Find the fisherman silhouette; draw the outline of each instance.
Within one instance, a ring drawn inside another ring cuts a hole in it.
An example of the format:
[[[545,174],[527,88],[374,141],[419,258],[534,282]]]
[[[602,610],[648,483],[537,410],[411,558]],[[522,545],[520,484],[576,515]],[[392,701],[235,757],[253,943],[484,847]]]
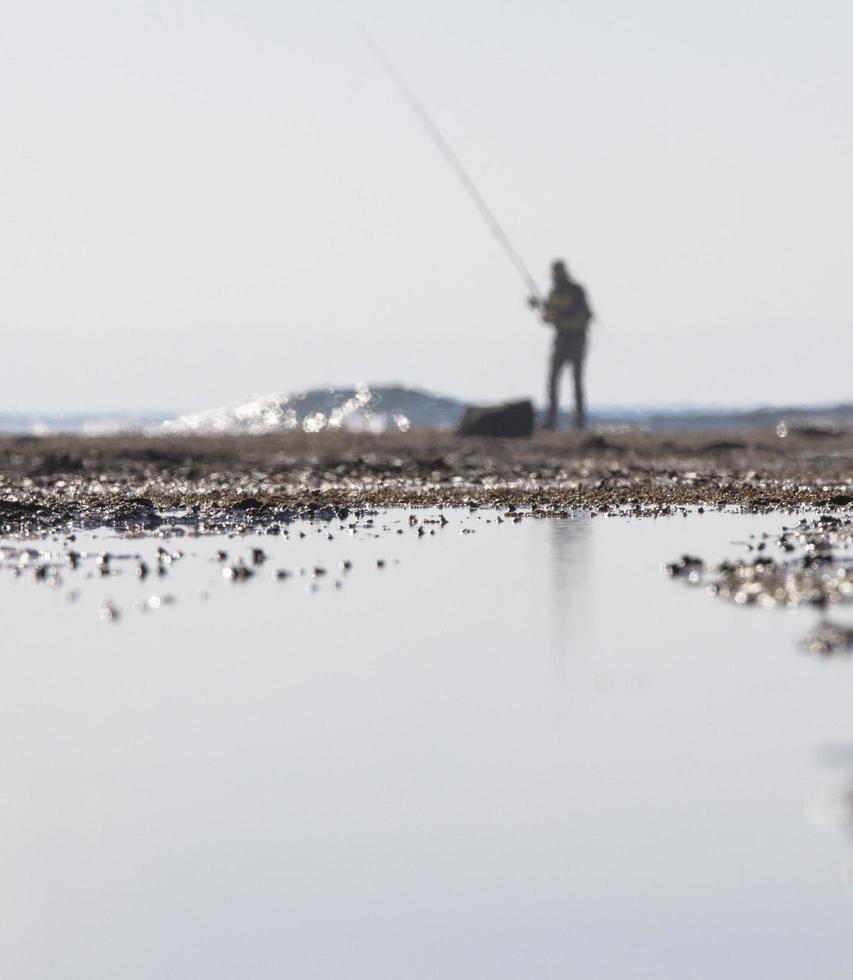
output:
[[[555,327],[554,343],[550,361],[548,385],[548,407],[544,428],[552,430],[556,427],[559,403],[559,382],[563,367],[568,363],[572,364],[574,388],[574,419],[576,428],[584,429],[586,421],[583,375],[587,340],[587,328],[593,317],[584,288],[572,279],[563,260],[556,260],[551,264],[552,287],[544,303],[532,296],[529,301],[531,307],[539,309],[543,320]]]

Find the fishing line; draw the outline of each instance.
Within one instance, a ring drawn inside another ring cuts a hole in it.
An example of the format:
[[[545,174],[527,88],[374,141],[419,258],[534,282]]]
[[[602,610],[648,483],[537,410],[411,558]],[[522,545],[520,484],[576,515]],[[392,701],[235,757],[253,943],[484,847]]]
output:
[[[449,144],[409,85],[394,64],[372,36],[362,30],[362,37],[386,73],[397,87],[444,157],[468,193],[481,215],[528,288],[540,305],[544,301],[533,277],[516,249]]]

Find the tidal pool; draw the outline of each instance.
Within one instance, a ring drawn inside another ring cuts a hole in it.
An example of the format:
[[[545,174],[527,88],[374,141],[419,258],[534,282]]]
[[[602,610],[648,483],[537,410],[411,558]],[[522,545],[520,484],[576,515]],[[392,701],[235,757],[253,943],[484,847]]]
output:
[[[8,541],[0,581],[0,975],[22,980],[203,978],[720,978],[848,977],[853,913],[850,791],[853,787],[853,662],[803,653],[796,642],[820,620],[815,610],[738,608],[665,576],[662,566],[685,551],[716,559],[740,554],[748,534],[778,531],[786,518],[713,513],[658,519],[557,518],[497,523],[496,512],[446,511],[447,527],[435,512],[375,514],[372,526],[293,523],[288,536],[119,539],[112,533],[27,542]],[[37,577],[20,563],[20,547],[59,554],[80,552],[79,567]],[[240,558],[252,577],[226,578]],[[94,555],[112,554],[105,576]]]

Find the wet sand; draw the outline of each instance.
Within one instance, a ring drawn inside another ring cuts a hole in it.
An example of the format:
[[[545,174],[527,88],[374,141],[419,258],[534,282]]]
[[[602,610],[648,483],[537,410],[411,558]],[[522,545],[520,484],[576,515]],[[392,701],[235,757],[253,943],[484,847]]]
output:
[[[731,434],[658,434],[635,431],[608,433],[540,433],[527,440],[472,439],[434,430],[378,435],[288,433],[274,436],[215,436],[7,437],[0,439],[0,527],[8,533],[39,532],[67,526],[111,526],[150,531],[167,519],[191,523],[212,522],[217,528],[255,526],[304,515],[339,516],[344,511],[374,507],[481,506],[529,508],[532,512],[561,513],[580,507],[602,512],[661,515],[683,507],[734,508],[753,513],[848,507],[853,501],[853,432],[803,431],[781,437],[773,430]]]

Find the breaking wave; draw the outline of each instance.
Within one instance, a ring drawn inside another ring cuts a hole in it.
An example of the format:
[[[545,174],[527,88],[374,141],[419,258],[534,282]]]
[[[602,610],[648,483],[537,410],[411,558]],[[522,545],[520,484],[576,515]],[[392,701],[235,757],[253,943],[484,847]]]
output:
[[[361,383],[352,388],[335,388],[315,389],[297,394],[267,393],[230,405],[183,415],[163,423],[162,428],[171,433],[190,434],[240,433],[257,434],[299,430],[309,433],[336,431],[380,433],[387,431],[408,431],[412,426],[446,428],[455,425],[463,410],[462,402],[399,386],[374,387]]]

